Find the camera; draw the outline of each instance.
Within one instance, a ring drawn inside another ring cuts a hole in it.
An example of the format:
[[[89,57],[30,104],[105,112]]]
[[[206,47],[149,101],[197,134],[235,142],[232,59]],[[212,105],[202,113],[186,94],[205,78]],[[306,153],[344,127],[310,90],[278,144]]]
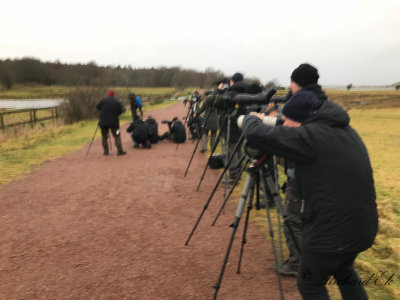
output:
[[[162,120],[161,122],[162,124],[166,124],[170,125],[179,119],[177,118],[179,117],[174,117],[171,121],[167,120]]]

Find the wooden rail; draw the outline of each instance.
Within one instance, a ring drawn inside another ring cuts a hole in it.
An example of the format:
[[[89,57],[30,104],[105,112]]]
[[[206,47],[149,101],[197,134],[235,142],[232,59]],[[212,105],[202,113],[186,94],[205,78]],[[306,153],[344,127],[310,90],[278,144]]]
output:
[[[59,115],[58,114],[58,107],[50,107],[48,108],[21,109],[8,111],[4,111],[0,112],[0,129],[4,130],[5,128],[10,127],[27,124],[35,124],[44,120],[57,119]],[[21,121],[17,118],[15,122],[7,120],[5,117],[17,114],[23,114],[26,113],[26,119]],[[48,111],[52,114],[40,117],[37,113],[39,111]],[[27,116],[29,112],[29,117]]]

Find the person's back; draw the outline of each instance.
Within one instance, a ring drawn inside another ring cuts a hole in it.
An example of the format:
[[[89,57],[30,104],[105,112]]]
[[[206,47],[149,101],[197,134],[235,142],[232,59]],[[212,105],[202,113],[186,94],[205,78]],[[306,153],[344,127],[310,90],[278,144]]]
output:
[[[307,165],[296,163],[296,176],[302,182],[300,190],[301,197],[306,200],[303,215],[303,231],[307,238],[304,242],[304,247],[316,252],[333,253],[344,253],[354,251],[362,251],[371,246],[377,227],[377,221],[374,184],[371,165],[365,145],[355,130],[348,125],[349,119],[346,113],[336,105],[330,102],[324,102],[316,115],[309,118],[302,126],[306,138],[313,141],[314,162]],[[321,230],[324,234],[320,234]]]
[[[104,155],[109,155],[108,142],[107,143],[108,135],[109,130],[114,137],[116,146],[118,150],[117,155],[123,155],[127,152],[123,151],[122,144],[120,135],[119,124],[119,115],[123,113],[125,109],[120,101],[115,98],[115,94],[113,90],[110,90],[107,95],[107,97],[103,99],[96,105],[96,109],[100,111],[100,118],[98,124],[101,130],[102,136],[102,144],[104,151]]]
[[[181,121],[175,121],[172,126],[171,129],[171,135],[174,142],[179,143],[184,143],[186,140],[186,130],[184,126]]]
[[[151,143],[153,144],[158,142],[159,138],[158,131],[158,125],[155,119],[154,119],[150,117],[145,120],[145,124],[147,129],[148,138],[150,142]]]
[[[119,121],[118,117],[124,110],[123,106],[122,105],[119,101],[112,97],[106,97],[99,102],[96,107],[100,112],[100,116],[99,125],[102,126],[107,126],[111,128],[119,128]]]

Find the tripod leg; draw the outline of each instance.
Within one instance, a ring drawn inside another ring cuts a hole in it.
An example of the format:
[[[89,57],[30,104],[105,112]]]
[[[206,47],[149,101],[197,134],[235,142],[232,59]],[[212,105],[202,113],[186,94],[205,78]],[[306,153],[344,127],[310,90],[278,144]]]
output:
[[[215,290],[214,299],[216,299],[220,288],[224,273],[229,256],[233,243],[234,239],[239,223],[241,217],[243,213],[243,210],[245,205],[246,199],[249,193],[250,187],[254,186],[254,182],[253,175],[249,174],[244,187],[243,192],[236,211],[234,223],[231,226],[233,229],[232,233],[227,249],[224,259],[219,278],[215,286],[214,285]]]
[[[275,265],[279,264],[278,263],[277,255],[276,250],[274,235],[271,218],[269,206],[269,200],[267,196],[268,195],[272,195],[271,189],[271,187],[273,191],[273,186],[268,186],[264,176],[265,176],[264,172],[260,169],[259,177],[261,178],[264,197],[268,223],[270,237],[271,239],[272,247],[274,258]],[[284,299],[284,297],[280,273],[278,272],[276,268],[274,268],[277,275],[280,292],[281,299]]]
[[[270,199],[274,199],[275,204],[277,209],[280,213],[282,217],[284,225],[285,226],[287,227],[288,231],[294,242],[296,248],[299,253],[301,253],[299,243],[297,239],[294,234],[291,224],[285,209],[282,203],[282,200],[280,196],[279,191],[276,186],[271,176],[269,173],[268,168],[267,170],[266,177],[261,179],[265,182],[265,185],[271,186],[270,193],[268,196]]]
[[[216,222],[224,208],[227,202],[227,201],[232,193],[238,182],[241,177],[242,174],[249,162],[251,158],[248,158],[245,165],[242,168],[239,175],[236,179],[230,190],[228,194],[224,199],[223,203],[212,224],[212,226],[214,226]]]
[[[186,177],[188,171],[191,164],[193,158],[197,149],[198,145],[200,141],[200,139],[199,138],[196,144],[190,160],[185,172],[184,177]],[[202,129],[200,135],[200,137],[203,133],[205,125],[206,124],[208,120],[210,115],[211,109],[207,112],[207,114],[205,120],[202,126]]]
[[[96,128],[90,144],[88,148],[88,150],[85,157],[85,159],[88,154],[91,148],[93,142],[95,138],[97,131],[99,127],[98,123]]]
[[[221,139],[223,131],[226,121],[226,116],[222,125],[216,141],[214,145],[203,172],[201,178],[197,187],[196,192],[199,191],[200,186],[204,177],[209,164],[212,156],[214,153]]]
[[[250,187],[250,195],[248,201],[247,211],[246,216],[243,233],[242,241],[239,258],[238,265],[237,274],[240,274],[240,271],[243,254],[244,250],[244,246],[247,242],[246,236],[248,225],[250,213],[253,207],[254,193],[255,187],[255,185],[257,189],[259,188],[258,184],[256,184]]]
[[[215,193],[218,186],[227,170],[232,160],[233,156],[232,154],[232,156],[228,162],[228,164],[229,165],[225,166],[224,170],[220,176],[213,190],[204,207],[196,223],[186,242],[185,245],[188,245],[189,242],[202,217],[205,211],[208,207],[209,203],[210,203],[212,198]],[[238,144],[235,147],[234,151],[237,151],[237,149],[240,144],[241,140],[243,140],[243,135],[242,135],[239,140]]]

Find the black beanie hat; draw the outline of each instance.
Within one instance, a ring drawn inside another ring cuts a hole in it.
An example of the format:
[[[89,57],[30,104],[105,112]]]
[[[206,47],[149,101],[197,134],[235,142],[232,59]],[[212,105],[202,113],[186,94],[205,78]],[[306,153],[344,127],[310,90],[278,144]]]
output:
[[[291,76],[291,80],[295,82],[301,86],[304,87],[310,84],[316,84],[318,81],[319,77],[318,70],[313,66],[307,63],[302,63],[304,64],[301,64],[293,71]]]
[[[311,108],[314,104],[319,102],[318,98],[311,92],[301,91],[290,98],[283,108],[282,113],[286,117],[298,122],[303,123],[307,119],[309,112]]]
[[[231,80],[232,78],[232,81],[236,82],[244,80],[243,79],[243,75],[240,73],[236,73],[232,76]]]

